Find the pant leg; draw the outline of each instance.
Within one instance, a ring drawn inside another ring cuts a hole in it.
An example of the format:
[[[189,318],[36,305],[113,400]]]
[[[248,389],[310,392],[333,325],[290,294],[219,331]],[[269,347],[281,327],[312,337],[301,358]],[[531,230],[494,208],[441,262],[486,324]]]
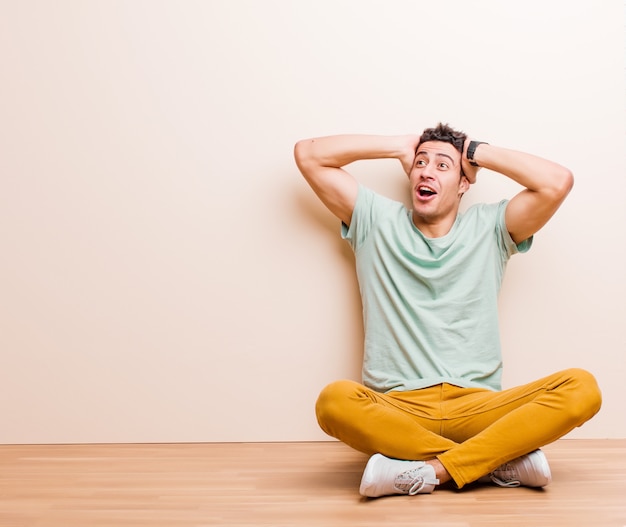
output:
[[[440,436],[440,422],[437,414],[440,410],[440,386],[425,389],[412,392],[393,392],[386,394],[381,394],[353,381],[344,380],[331,383],[321,392],[316,405],[316,415],[321,428],[328,434],[356,449],[369,455],[379,453],[396,459],[421,460],[432,459],[456,446],[455,442]],[[402,398],[412,396],[415,404],[407,404]]]
[[[556,440],[588,420],[600,410],[601,394],[594,377],[584,370],[569,369],[525,385],[500,392],[480,392],[446,403],[445,427],[444,434],[456,440],[457,444],[438,457],[459,487],[476,480],[504,463]]]

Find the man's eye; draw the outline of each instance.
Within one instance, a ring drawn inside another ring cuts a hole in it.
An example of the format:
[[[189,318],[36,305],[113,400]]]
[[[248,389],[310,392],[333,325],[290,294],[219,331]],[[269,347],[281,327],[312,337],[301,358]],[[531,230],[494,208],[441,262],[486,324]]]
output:
[[[444,169],[449,169],[448,164],[442,162],[442,163],[439,164],[439,168]]]
[[[427,163],[423,160],[417,160],[416,165],[417,166],[425,166],[426,164]]]

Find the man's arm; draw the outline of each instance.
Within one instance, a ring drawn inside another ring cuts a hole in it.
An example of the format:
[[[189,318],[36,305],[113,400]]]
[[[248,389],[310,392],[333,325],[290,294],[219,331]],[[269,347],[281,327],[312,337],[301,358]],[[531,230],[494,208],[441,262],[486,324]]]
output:
[[[502,174],[514,180],[525,188],[508,202],[505,217],[507,228],[513,240],[518,244],[534,234],[547,223],[562,203],[573,186],[573,175],[568,169],[554,162],[529,154],[481,143],[475,150],[474,161],[480,166]],[[464,165],[469,163],[465,154],[463,160]],[[468,139],[465,149],[467,153]]]
[[[415,149],[419,140],[418,135],[394,136],[356,135],[339,135],[302,140],[295,144],[294,155],[298,168],[314,191],[331,212],[347,225],[350,223],[358,192],[358,182],[353,176],[343,169],[344,166],[358,160],[388,158],[396,158],[400,160],[406,173],[410,172],[415,154]]]

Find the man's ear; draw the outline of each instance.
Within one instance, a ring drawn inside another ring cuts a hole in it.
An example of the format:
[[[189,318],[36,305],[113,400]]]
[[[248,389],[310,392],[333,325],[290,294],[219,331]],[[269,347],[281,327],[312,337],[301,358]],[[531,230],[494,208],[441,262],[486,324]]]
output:
[[[466,192],[468,191],[470,187],[470,183],[468,179],[465,175],[462,175],[460,179],[459,186],[459,195],[461,196]]]

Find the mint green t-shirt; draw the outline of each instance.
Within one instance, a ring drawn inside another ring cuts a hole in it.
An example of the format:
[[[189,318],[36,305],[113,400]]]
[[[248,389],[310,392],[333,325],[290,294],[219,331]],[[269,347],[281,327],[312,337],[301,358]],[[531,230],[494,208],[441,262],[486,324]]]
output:
[[[532,237],[517,246],[506,229],[504,215],[507,202],[474,205],[459,215],[449,233],[439,238],[427,238],[412,223],[412,212],[402,204],[377,194],[361,185],[350,226],[342,225],[342,235],[351,245],[356,255],[356,267],[363,308],[365,339],[363,370],[363,384],[377,391],[412,390],[447,382],[461,387],[475,387],[500,390],[502,365],[497,306],[497,299],[508,258],[516,252],[526,252],[532,244]]]

